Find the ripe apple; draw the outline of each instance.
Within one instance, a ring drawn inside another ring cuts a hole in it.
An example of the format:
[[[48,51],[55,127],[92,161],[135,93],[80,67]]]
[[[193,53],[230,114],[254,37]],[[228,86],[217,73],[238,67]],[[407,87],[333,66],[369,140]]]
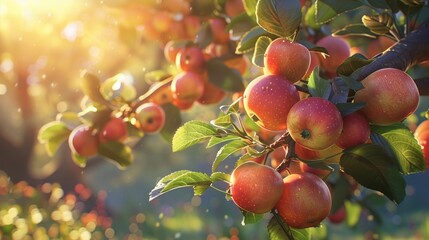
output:
[[[185,34],[187,39],[194,39],[201,27],[201,21],[199,17],[191,15],[185,15],[183,19],[183,24],[185,27],[186,34]]]
[[[225,12],[228,16],[233,17],[237,16],[245,12],[245,9],[242,0],[227,0],[225,3],[224,8]]]
[[[197,101],[202,104],[205,105],[213,104],[218,103],[223,99],[225,95],[225,91],[212,83],[207,79],[204,82],[204,90],[202,95]]]
[[[333,74],[336,73],[337,67],[343,63],[350,55],[350,47],[346,40],[342,38],[329,35],[319,40],[317,43],[318,46],[323,47],[327,50],[329,54],[326,58],[322,57],[319,59],[322,67],[324,68],[326,72]]]
[[[238,57],[237,57],[225,60],[224,63],[227,66],[238,71],[241,75],[243,75],[247,72],[249,64],[249,61],[246,56],[242,55],[244,56]]]
[[[340,147],[344,149],[358,145],[366,143],[368,141],[370,134],[370,128],[368,120],[359,112],[355,112],[350,114],[343,117],[343,129],[341,134],[339,138],[337,139],[336,144]]]
[[[422,122],[417,126],[417,128],[415,130],[414,135],[417,139],[421,133],[422,134],[427,131],[429,131],[429,120],[426,120]]]
[[[205,63],[205,59],[204,55],[202,51],[199,47],[195,46],[189,46],[184,48],[179,51],[176,57],[176,65],[179,70],[184,71],[203,72],[204,70]]]
[[[329,170],[317,168],[312,167],[307,164],[303,162],[300,162],[299,164],[300,170],[301,172],[305,172],[313,174],[321,178],[323,178],[330,174],[331,172]]]
[[[216,17],[217,18],[212,18],[208,21],[210,29],[212,33],[213,41],[215,43],[221,44],[225,44],[229,42],[230,39],[229,32],[227,32],[227,23],[225,19],[224,18]]]
[[[192,103],[201,98],[204,92],[204,84],[205,80],[203,76],[200,74],[188,71],[189,72],[182,72],[176,75],[173,79],[171,85],[171,90],[173,94],[173,99],[178,99],[182,102]]]
[[[98,138],[96,134],[93,129],[85,125],[81,125],[77,127],[70,133],[68,140],[68,143],[71,150],[73,152],[83,157],[90,157],[96,154],[98,150],[99,143]]]
[[[370,122],[379,125],[390,125],[403,120],[410,115],[417,109],[419,102],[419,92],[413,79],[407,74],[401,70],[390,68],[384,68],[374,72],[361,81],[364,87],[364,88],[356,92],[354,99],[355,102],[365,102],[366,104],[360,111]]]
[[[234,202],[240,208],[249,212],[261,214],[269,211],[274,208],[280,197],[283,191],[283,180],[281,175],[277,171],[270,167],[252,161],[248,161],[235,168],[231,175],[230,186],[231,195]]]
[[[331,213],[328,217],[328,219],[331,223],[335,224],[338,224],[344,221],[345,220],[347,215],[346,212],[345,206],[343,204],[335,213]]]
[[[127,136],[128,135],[127,130],[127,126],[125,122],[121,118],[113,117],[105,124],[99,133],[100,142],[113,141],[120,141],[124,140]]]
[[[310,97],[297,102],[290,110],[287,119],[287,128],[291,136],[295,141],[297,143],[311,150],[321,150],[327,148],[335,143],[340,135],[343,127],[343,123],[341,115],[336,106],[331,102],[325,99],[317,97]]]
[[[310,52],[310,64],[308,69],[303,78],[303,79],[307,79],[311,74],[313,71],[315,67],[320,65],[319,57],[320,53],[314,52]]]
[[[159,105],[152,103],[145,103],[141,105],[136,109],[136,118],[139,124],[139,126],[140,130],[146,133],[155,133],[161,130],[163,127],[165,123],[165,113],[163,109]]]
[[[422,149],[426,164],[427,168],[429,167],[429,131],[424,131],[426,132],[423,132],[417,136],[416,137],[417,140]]]
[[[175,98],[174,98],[172,102],[172,104],[178,108],[179,109],[183,111],[190,109],[192,107],[194,103],[194,101],[185,101]]]
[[[286,121],[288,113],[292,106],[299,101],[299,96],[298,92],[293,84],[282,76],[276,75],[262,75],[249,83],[244,92],[243,97],[244,108],[250,117],[256,119],[256,123],[260,126],[269,130],[275,131],[284,130],[288,127]]]
[[[310,65],[310,60],[311,58],[309,50],[304,46],[299,43],[290,41],[284,38],[278,38],[270,43],[265,52],[264,59],[264,72],[267,74],[280,75],[284,77],[293,83],[294,83],[302,79],[307,71]]]
[[[332,203],[331,196],[329,189],[325,182],[315,175],[313,174],[304,172],[299,174],[291,174],[283,179],[284,184],[283,191],[280,199],[276,205],[276,209],[283,220],[290,226],[294,228],[303,228],[314,227],[320,224],[321,221],[329,215]]]
[[[154,103],[160,105],[173,102],[173,96],[172,92],[171,87],[170,85],[165,85],[161,87],[159,87],[158,83],[156,83],[151,85],[150,89],[155,88],[157,88],[157,90],[150,96],[149,101]]]

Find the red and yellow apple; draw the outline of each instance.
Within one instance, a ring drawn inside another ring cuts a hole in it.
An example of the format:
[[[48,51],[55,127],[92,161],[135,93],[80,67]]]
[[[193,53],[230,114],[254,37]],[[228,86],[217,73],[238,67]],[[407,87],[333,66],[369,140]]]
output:
[[[343,129],[341,134],[336,142],[337,146],[344,149],[358,145],[366,143],[368,141],[370,134],[370,128],[368,120],[364,116],[358,112],[355,112],[350,114],[343,117]]]
[[[136,118],[139,124],[138,127],[139,125],[140,130],[146,133],[155,133],[160,131],[163,127],[165,123],[165,113],[163,109],[163,108],[156,104],[152,103],[143,103],[143,104],[139,106],[136,110]]]
[[[83,157],[90,157],[96,154],[98,150],[99,142],[96,132],[91,128],[85,125],[81,125],[73,129],[73,130],[70,134],[68,139],[68,143],[70,148],[72,152],[77,154]]]
[[[105,124],[98,134],[100,141],[100,142],[113,141],[123,141],[127,136],[128,135],[127,130],[127,126],[123,119],[115,117],[113,117]]]
[[[329,56],[322,57],[319,59],[322,66],[326,72],[332,74],[336,73],[336,69],[350,56],[350,47],[346,40],[342,38],[329,35],[319,40],[317,43],[318,46],[323,47],[328,51]]]

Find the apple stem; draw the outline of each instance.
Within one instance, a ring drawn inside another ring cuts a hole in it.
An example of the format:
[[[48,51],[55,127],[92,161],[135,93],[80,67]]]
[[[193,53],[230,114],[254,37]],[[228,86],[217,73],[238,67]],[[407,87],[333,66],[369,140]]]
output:
[[[210,185],[211,188],[217,191],[225,194],[229,196],[232,196],[230,193],[220,189],[212,185]]]
[[[299,91],[309,94],[310,93],[308,89],[308,87],[304,86],[300,86],[295,84],[295,88]]]
[[[292,233],[291,232],[289,225],[285,224],[284,222],[276,211],[273,209],[271,212],[274,216],[276,220],[281,227],[282,229],[288,237],[288,239],[293,240],[294,240],[294,237]]]

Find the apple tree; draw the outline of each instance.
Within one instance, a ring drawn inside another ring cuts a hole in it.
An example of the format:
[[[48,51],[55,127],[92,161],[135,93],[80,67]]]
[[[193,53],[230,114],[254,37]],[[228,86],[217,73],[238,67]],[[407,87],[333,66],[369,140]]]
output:
[[[368,211],[377,218],[377,213],[369,203],[371,198],[384,198],[399,204],[405,199],[405,175],[423,172],[427,167],[429,134],[427,120],[416,129],[407,125],[405,119],[416,112],[422,95],[429,95],[429,78],[417,72],[427,73],[425,69],[429,60],[429,8],[427,1],[409,0],[354,1],[324,0],[307,1],[289,0],[233,0],[207,1],[165,0],[158,3],[149,3],[142,14],[142,32],[145,37],[159,41],[164,48],[166,62],[165,67],[146,74],[152,86],[138,97],[135,88],[118,75],[102,80],[90,72],[82,72],[82,91],[87,96],[80,112],[61,116],[55,121],[46,124],[39,132],[39,140],[45,144],[49,153],[54,154],[62,142],[68,141],[75,163],[84,168],[89,157],[96,154],[104,156],[123,168],[132,164],[132,145],[146,134],[160,134],[172,144],[172,151],[181,151],[204,141],[208,149],[215,146],[219,148],[209,173],[184,170],[174,172],[160,179],[150,193],[149,201],[177,188],[192,187],[195,195],[202,195],[209,187],[219,191],[220,195],[235,204],[243,212],[243,224],[251,224],[271,215],[267,228],[269,239],[310,239],[312,229],[318,227],[322,221],[341,222],[346,216],[347,211]],[[207,123],[197,119],[182,123],[181,116],[195,104],[221,104],[217,118]],[[227,102],[226,96],[233,99]]]

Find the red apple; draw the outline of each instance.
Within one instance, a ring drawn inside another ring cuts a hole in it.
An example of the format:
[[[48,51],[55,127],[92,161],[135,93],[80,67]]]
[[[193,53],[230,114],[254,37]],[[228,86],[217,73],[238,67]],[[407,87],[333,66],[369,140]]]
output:
[[[235,204],[242,209],[249,212],[262,214],[267,212],[274,208],[280,197],[283,191],[283,183],[282,176],[277,171],[270,167],[251,161],[239,165],[232,173],[230,181],[230,189],[232,198]]]
[[[214,104],[218,103],[223,99],[225,95],[225,91],[212,83],[211,83],[207,78],[204,83],[204,90],[202,95],[197,101],[202,104],[205,105]]]
[[[427,168],[429,167],[429,131],[425,131],[417,136],[416,137],[417,140],[422,149],[426,164]]]
[[[425,120],[419,124],[415,130],[414,135],[417,139],[421,133],[422,134],[427,131],[429,131],[429,120]]]
[[[185,15],[183,19],[183,23],[185,27],[186,33],[186,38],[190,39],[194,39],[201,27],[201,21],[199,17],[191,15]]]
[[[303,79],[307,79],[311,74],[313,71],[315,67],[320,65],[319,56],[322,54],[315,52],[310,52],[310,64],[308,69],[303,78]]]
[[[325,182],[315,175],[308,173],[303,173],[299,174],[292,174],[283,179],[284,183],[283,192],[280,199],[276,205],[276,209],[283,220],[290,226],[294,228],[305,228],[318,226],[322,220],[326,218],[329,215],[332,203],[331,196],[329,189]]]
[[[337,146],[344,149],[358,145],[366,143],[368,141],[370,134],[370,128],[368,120],[364,116],[358,112],[355,112],[350,114],[343,117],[343,128],[342,132],[340,136],[336,142]]]
[[[103,127],[99,133],[100,142],[113,141],[120,141],[124,140],[127,136],[128,135],[127,130],[127,126],[123,119],[114,117],[109,120]]]
[[[159,84],[161,83],[156,83],[151,85],[150,89],[157,88],[155,92],[150,96],[149,101],[154,103],[160,105],[173,102],[173,94],[170,85],[165,85],[161,87],[159,87]]]
[[[340,207],[335,213],[331,213],[328,217],[328,219],[331,223],[338,224],[342,222],[346,219],[346,210],[344,205]]]
[[[165,123],[165,113],[163,109],[163,108],[156,104],[152,103],[145,103],[141,105],[136,109],[136,118],[139,124],[139,126],[140,130],[146,133],[155,133],[160,131],[163,127]]]
[[[318,46],[323,47],[328,51],[329,55],[330,56],[322,57],[320,59],[321,66],[325,69],[325,71],[332,74],[336,73],[337,67],[343,63],[350,55],[350,47],[346,40],[342,38],[338,37],[334,37],[329,35],[319,40],[317,43]]]
[[[356,102],[365,102],[366,104],[360,111],[370,122],[379,125],[390,125],[403,120],[410,115],[417,109],[419,102],[419,92],[413,79],[407,74],[401,70],[390,68],[384,68],[374,72],[365,78],[362,82],[364,88],[356,92],[354,100]]]
[[[284,77],[290,81],[294,83],[302,79],[306,73],[310,65],[310,60],[311,58],[309,50],[304,46],[296,42],[291,42],[284,38],[278,38],[273,41],[270,44],[267,48],[264,57],[264,70],[266,74],[280,75]]]
[[[192,107],[194,103],[194,101],[185,101],[175,98],[174,98],[172,102],[172,104],[178,108],[179,109],[183,111],[188,110],[188,109],[192,108]]]
[[[212,18],[208,21],[210,29],[212,33],[213,40],[211,40],[215,43],[221,44],[225,44],[229,42],[230,38],[229,33],[227,30],[227,23],[225,19],[224,18],[216,17],[217,18]]]
[[[325,99],[317,97],[310,97],[297,102],[290,110],[287,119],[288,130],[291,136],[295,141],[297,143],[309,149],[316,150],[321,150],[329,147],[335,143],[340,135],[343,127],[343,123],[341,115],[336,106],[331,102]]]
[[[176,65],[179,70],[184,71],[193,71],[199,73],[204,71],[205,62],[205,58],[203,53],[201,49],[199,47],[195,46],[191,46],[184,48],[179,51],[176,57]]]
[[[293,84],[285,78],[278,75],[263,75],[251,81],[244,91],[243,98],[244,107],[248,115],[256,120],[257,124],[269,130],[274,131],[285,130],[288,126],[286,121],[288,113],[292,106],[299,101],[299,96],[298,92]]]
[[[325,178],[327,176],[331,173],[331,171],[324,169],[316,168],[312,167],[307,164],[303,162],[300,162],[299,165],[301,172],[305,172],[313,174],[321,178]]]
[[[224,8],[225,12],[228,16],[233,17],[237,16],[245,12],[244,3],[243,5],[243,0],[227,0],[225,3]]]
[[[98,138],[94,130],[91,128],[85,125],[81,125],[77,127],[70,133],[68,140],[69,146],[72,152],[76,153],[81,156],[84,157],[90,157],[96,154],[98,150],[99,143]]]
[[[172,81],[171,86],[171,90],[173,94],[173,99],[178,99],[182,102],[192,103],[201,98],[204,92],[204,84],[205,80],[203,76],[200,74],[192,72],[182,72],[175,76]]]

